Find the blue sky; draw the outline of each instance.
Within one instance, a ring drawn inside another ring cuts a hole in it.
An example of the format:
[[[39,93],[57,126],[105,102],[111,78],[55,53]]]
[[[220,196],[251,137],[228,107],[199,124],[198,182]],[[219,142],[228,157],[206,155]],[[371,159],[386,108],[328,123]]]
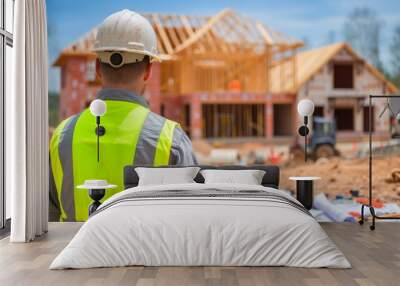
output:
[[[275,29],[302,40],[306,38],[312,48],[328,44],[329,34],[335,35],[335,41],[343,40],[343,23],[350,12],[356,7],[368,7],[374,10],[384,23],[382,37],[381,58],[388,67],[390,63],[390,58],[388,47],[394,27],[400,24],[400,9],[399,0],[288,0],[272,1],[268,0],[224,1],[211,0],[193,1],[166,1],[102,0],[46,0],[47,6],[48,23],[54,35],[49,39],[49,54],[50,63],[54,60],[60,50],[77,39],[92,28],[100,23],[105,17],[114,12],[126,8],[140,12],[170,13],[200,15],[213,15],[225,8],[231,8],[246,15],[257,19]],[[54,68],[50,69],[49,86],[50,90],[59,90],[59,72]]]

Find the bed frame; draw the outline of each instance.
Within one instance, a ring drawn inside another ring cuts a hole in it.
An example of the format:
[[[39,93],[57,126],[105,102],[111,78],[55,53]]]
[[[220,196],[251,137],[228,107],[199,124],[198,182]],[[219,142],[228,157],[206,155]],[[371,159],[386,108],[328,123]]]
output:
[[[233,165],[231,166],[218,166],[220,167],[213,166],[199,165],[201,170],[208,169],[231,170],[246,170],[253,169],[262,170],[266,172],[262,180],[262,185],[266,187],[271,187],[277,189],[279,188],[280,171],[278,166],[272,165],[264,165],[242,166]],[[140,166],[126,166],[124,169],[124,188],[126,189],[134,187],[138,185],[139,178],[135,170],[136,167],[142,167]],[[194,178],[195,182],[200,183],[204,183],[204,179],[200,173]],[[176,166],[168,166],[170,168],[180,168],[182,167]],[[151,168],[162,168],[167,166],[156,167],[150,167]],[[148,165],[143,167],[149,167]]]

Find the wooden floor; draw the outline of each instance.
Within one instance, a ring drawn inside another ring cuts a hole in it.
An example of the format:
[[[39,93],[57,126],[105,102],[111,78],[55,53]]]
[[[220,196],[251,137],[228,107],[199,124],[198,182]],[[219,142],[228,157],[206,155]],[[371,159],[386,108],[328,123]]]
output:
[[[400,223],[378,223],[376,231],[371,232],[366,224],[362,227],[357,224],[339,224],[327,223],[322,226],[343,252],[352,264],[353,268],[348,270],[334,269],[311,269],[280,267],[134,267],[91,269],[85,270],[48,270],[49,265],[54,258],[74,235],[82,224],[76,223],[51,223],[49,227],[49,233],[43,237],[29,244],[10,244],[7,237],[0,241],[0,285],[50,285],[57,286],[66,285],[70,286],[81,285],[138,285],[142,286],[163,285],[171,286],[186,285],[225,285],[229,286],[240,285],[258,286],[265,285],[378,285],[386,286],[400,285]]]

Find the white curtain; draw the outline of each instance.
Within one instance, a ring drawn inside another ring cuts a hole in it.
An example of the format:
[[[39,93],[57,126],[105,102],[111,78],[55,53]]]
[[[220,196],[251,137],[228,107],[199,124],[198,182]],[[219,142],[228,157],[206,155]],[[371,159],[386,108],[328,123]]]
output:
[[[48,225],[48,100],[47,51],[47,29],[45,0],[19,0],[15,3],[14,34],[14,56],[13,87],[14,93],[10,98],[6,98],[7,109],[6,114],[6,166],[8,170],[6,178],[6,187],[11,189],[11,233],[10,242],[28,242],[47,231]]]

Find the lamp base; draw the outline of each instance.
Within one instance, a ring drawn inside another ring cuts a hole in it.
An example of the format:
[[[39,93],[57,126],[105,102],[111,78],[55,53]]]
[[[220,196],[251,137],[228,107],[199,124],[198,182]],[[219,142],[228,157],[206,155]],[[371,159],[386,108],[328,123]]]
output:
[[[305,125],[303,125],[299,127],[298,132],[299,135],[305,137],[303,136],[307,136],[309,133],[309,128]]]
[[[99,126],[95,128],[95,134],[99,136],[101,136],[105,135],[106,131],[104,127],[100,125]]]
[[[90,189],[89,191],[89,195],[92,200],[94,200],[94,201],[89,207],[89,216],[97,210],[97,209],[101,204],[100,200],[104,197],[106,189]]]

